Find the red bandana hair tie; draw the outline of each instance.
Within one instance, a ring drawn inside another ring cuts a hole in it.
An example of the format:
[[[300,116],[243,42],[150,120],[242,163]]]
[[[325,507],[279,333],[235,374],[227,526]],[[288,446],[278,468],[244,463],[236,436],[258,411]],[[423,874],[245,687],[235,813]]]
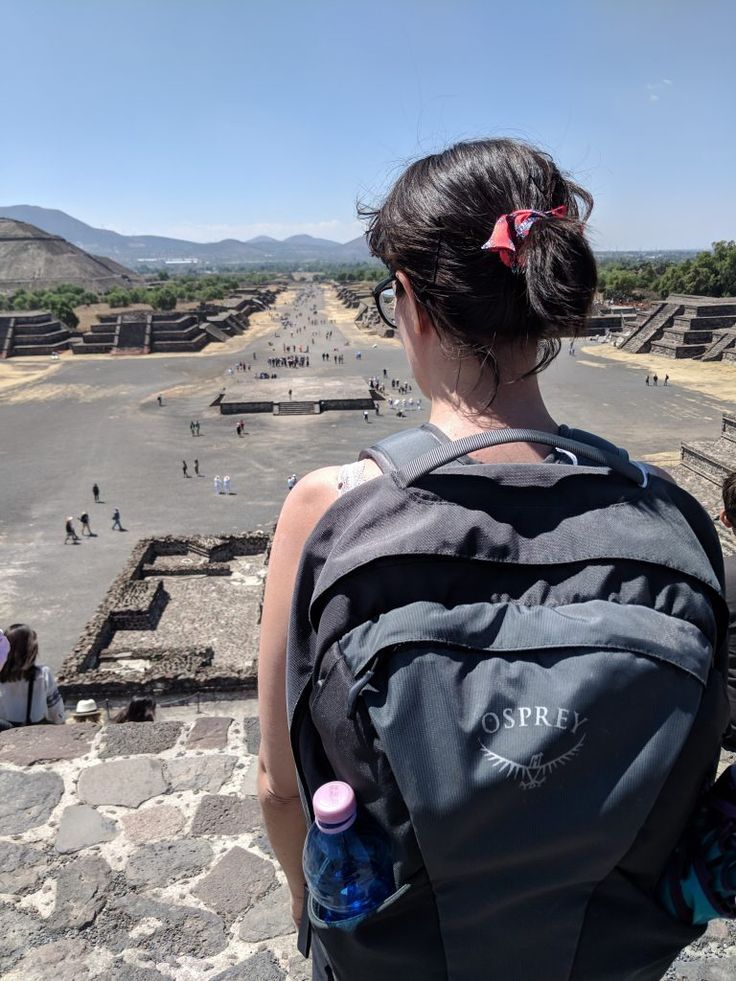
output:
[[[540,218],[547,217],[558,218],[567,216],[567,208],[564,204],[549,211],[543,212],[532,210],[518,210],[500,216],[496,222],[490,237],[480,248],[497,252],[503,263],[508,267],[515,270],[524,266],[517,256],[517,244],[526,238],[532,225]]]

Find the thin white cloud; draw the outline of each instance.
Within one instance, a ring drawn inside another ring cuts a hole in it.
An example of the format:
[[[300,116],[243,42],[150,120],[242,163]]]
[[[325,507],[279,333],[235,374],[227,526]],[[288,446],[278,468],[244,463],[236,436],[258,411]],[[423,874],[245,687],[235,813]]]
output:
[[[652,102],[656,102],[660,101],[661,97],[667,89],[673,85],[673,83],[671,79],[664,78],[654,83],[646,83],[646,89],[648,93],[648,101]]]

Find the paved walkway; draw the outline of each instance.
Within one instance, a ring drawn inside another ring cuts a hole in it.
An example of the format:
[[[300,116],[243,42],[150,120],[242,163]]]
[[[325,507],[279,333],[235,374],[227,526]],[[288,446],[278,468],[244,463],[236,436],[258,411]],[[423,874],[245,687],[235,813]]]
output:
[[[256,795],[256,756],[259,740],[255,700],[220,705],[218,716],[171,710],[163,722],[98,726],[33,727],[0,734],[0,976],[9,981],[308,981],[309,965],[297,952],[285,883],[263,831]],[[666,977],[668,981],[732,981],[736,973],[736,926],[717,920],[704,939],[686,950]]]

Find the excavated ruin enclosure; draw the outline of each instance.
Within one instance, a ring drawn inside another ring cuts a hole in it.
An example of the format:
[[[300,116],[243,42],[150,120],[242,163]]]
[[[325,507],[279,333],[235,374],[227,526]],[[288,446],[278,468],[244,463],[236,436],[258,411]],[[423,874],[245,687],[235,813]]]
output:
[[[258,636],[270,536],[260,531],[234,535],[177,537],[167,536],[140,540],[76,645],[63,664],[58,679],[62,693],[69,698],[131,695],[137,692],[179,693],[256,688]]]

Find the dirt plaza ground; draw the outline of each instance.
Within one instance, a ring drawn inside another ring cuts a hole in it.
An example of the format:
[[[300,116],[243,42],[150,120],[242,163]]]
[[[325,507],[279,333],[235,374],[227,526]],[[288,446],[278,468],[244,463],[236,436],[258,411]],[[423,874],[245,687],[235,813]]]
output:
[[[361,411],[336,411],[313,416],[282,417],[263,414],[245,416],[246,434],[238,439],[235,416],[223,416],[211,404],[221,390],[259,392],[255,372],[291,338],[276,318],[293,310],[295,290],[281,294],[275,309],[255,316],[251,331],[201,355],[65,358],[52,366],[29,359],[0,364],[0,550],[0,624],[27,620],[38,627],[43,660],[58,668],[137,540],[155,534],[213,533],[272,527],[287,490],[286,481],[291,471],[301,475],[318,466],[351,461],[364,446],[401,427],[425,420],[428,407],[401,420],[388,410],[364,423]],[[716,438],[723,410],[736,411],[736,380],[729,386],[726,366],[630,357],[606,345],[580,345],[574,358],[564,351],[542,377],[542,387],[556,420],[597,432],[626,447],[637,457],[666,465],[676,463],[681,440]],[[310,369],[277,369],[279,378],[307,383],[309,388],[347,377],[381,375],[409,380],[401,344],[360,333],[330,288],[323,288],[319,317],[335,321],[333,338],[310,349]],[[89,511],[94,538],[64,546],[64,518]],[[669,387],[646,387],[643,377],[654,369],[671,375]],[[214,474],[230,474],[232,495],[214,495]],[[335,349],[346,356],[344,366],[322,362],[320,354]],[[228,368],[239,359],[253,364],[251,373],[228,375]],[[120,508],[125,533],[111,531],[112,508]],[[182,477],[183,459],[193,476],[195,458],[199,460],[200,476]],[[94,505],[91,485],[99,483],[102,503]],[[200,421],[200,437],[191,437],[189,423]],[[308,333],[296,334],[293,343],[309,343]]]

